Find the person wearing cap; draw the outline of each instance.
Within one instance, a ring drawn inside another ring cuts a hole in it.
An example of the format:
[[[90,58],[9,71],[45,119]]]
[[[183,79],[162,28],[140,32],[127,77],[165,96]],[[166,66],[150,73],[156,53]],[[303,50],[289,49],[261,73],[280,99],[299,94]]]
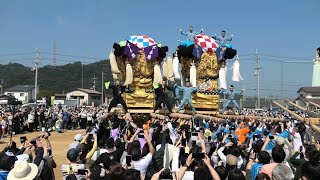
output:
[[[195,109],[192,103],[192,101],[191,96],[193,92],[197,91],[199,87],[192,87],[191,88],[190,83],[188,80],[185,87],[179,86],[176,87],[183,92],[183,99],[182,99],[177,111],[178,113],[183,107],[184,109],[184,105],[188,102],[189,107],[191,108],[193,113],[195,113]]]
[[[231,85],[230,84],[229,91],[224,91],[223,89],[219,89],[218,92],[220,94],[224,94],[228,96],[228,99],[225,104],[222,110],[222,113],[224,113],[226,108],[231,104],[229,103],[235,104],[233,105],[237,108],[239,115],[241,112],[241,111],[240,107],[236,101],[235,98],[236,95],[238,95],[242,94],[243,90],[241,91],[236,91],[235,92],[234,87],[235,86]]]
[[[76,134],[74,138],[75,141],[69,145],[69,149],[76,148],[78,144],[82,141],[83,137],[81,134]]]
[[[80,156],[81,154],[79,150],[75,148],[71,148],[67,153],[68,164],[63,164],[61,167],[61,168],[63,175],[63,179],[65,180],[68,175],[73,174],[78,178],[76,179],[84,179],[87,177],[84,175],[78,174],[78,170],[81,169],[85,169],[85,165],[83,164],[79,164],[78,161],[80,160]]]
[[[181,30],[183,29],[180,29],[180,33],[185,36],[186,36],[186,40],[189,41],[194,41],[196,36],[197,35],[202,33],[203,29],[202,28],[200,32],[194,32],[193,30],[193,26],[189,26],[189,32],[186,33]]]
[[[226,36],[226,32],[223,30],[221,34],[221,36],[217,37],[216,33],[212,38],[218,41],[218,43],[220,47],[227,46],[232,40],[233,36],[232,34],[230,38],[227,38]]]

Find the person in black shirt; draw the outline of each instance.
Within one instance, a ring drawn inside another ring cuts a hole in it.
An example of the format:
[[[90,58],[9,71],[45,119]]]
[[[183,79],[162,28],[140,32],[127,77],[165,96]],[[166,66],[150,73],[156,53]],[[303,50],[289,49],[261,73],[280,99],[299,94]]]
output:
[[[109,104],[108,108],[108,112],[110,112],[111,108],[117,106],[117,104],[121,104],[126,113],[127,111],[127,107],[125,102],[121,96],[121,95],[125,90],[125,86],[120,85],[120,84],[119,80],[116,80],[115,85],[111,85],[110,82],[106,82],[105,85],[106,89],[107,89],[111,88],[113,92],[113,98]]]
[[[106,153],[102,153],[97,159],[94,164],[97,165],[99,165],[101,162],[105,168],[109,170],[110,165],[112,161],[120,162],[121,157],[125,149],[125,143],[123,142],[120,144],[116,150],[114,150],[114,139],[112,138],[108,138],[106,141],[107,148],[108,148]]]
[[[169,110],[170,113],[172,113],[172,107],[169,100],[168,93],[167,94],[168,89],[166,85],[166,82],[167,81],[163,80],[161,85],[159,87],[159,84],[154,84],[155,91],[156,97],[156,104],[154,108],[154,112],[160,107],[162,103],[166,105],[168,110]]]

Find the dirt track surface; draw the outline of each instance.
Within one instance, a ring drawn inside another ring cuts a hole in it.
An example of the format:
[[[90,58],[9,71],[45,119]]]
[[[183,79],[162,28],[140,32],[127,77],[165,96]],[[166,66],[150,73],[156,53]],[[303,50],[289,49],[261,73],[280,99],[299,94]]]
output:
[[[52,132],[50,138],[49,137],[52,147],[53,153],[53,157],[55,161],[57,164],[57,168],[54,169],[56,179],[60,180],[62,179],[61,166],[63,163],[67,163],[67,160],[66,155],[69,148],[69,144],[71,144],[74,140],[74,136],[79,133],[84,135],[85,131],[83,130],[69,130],[65,132],[60,134],[55,132]],[[26,136],[28,140],[30,140],[35,137],[41,134],[41,132],[35,132],[31,133],[28,133],[14,136],[13,139],[17,144],[18,148],[20,145],[20,136]],[[10,140],[8,134],[5,138],[0,141],[0,149],[3,150],[6,146],[8,141]],[[25,151],[25,153],[29,153],[31,152]]]

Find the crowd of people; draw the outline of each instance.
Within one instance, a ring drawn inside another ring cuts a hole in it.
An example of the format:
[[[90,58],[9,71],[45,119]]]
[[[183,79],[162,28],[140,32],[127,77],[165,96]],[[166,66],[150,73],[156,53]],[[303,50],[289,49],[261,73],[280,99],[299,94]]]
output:
[[[2,137],[9,134],[19,134],[25,132],[43,131],[46,130],[50,131],[55,130],[61,133],[65,130],[75,129],[79,129],[79,128],[84,130],[88,127],[98,123],[98,120],[104,113],[103,109],[98,108],[94,107],[87,107],[75,108],[71,107],[67,108],[62,108],[61,106],[49,107],[17,107],[13,113],[12,109],[7,109],[0,106],[0,121],[2,130],[1,133]]]
[[[86,129],[85,133],[75,135],[74,140],[67,151],[65,163],[60,167],[64,179],[106,179],[123,180],[150,179],[154,180],[161,179],[177,179],[181,180],[196,179],[229,179],[266,180],[271,179],[275,180],[298,179],[315,180],[320,179],[320,138],[319,133],[315,131],[309,126],[295,119],[284,112],[260,112],[266,115],[272,114],[277,117],[281,117],[282,121],[256,120],[248,119],[244,120],[234,119],[219,120],[194,118],[188,119],[164,117],[159,119],[148,114],[128,114],[106,113],[102,110],[93,108],[73,109],[58,109],[52,111],[46,108],[44,112],[40,109],[32,109],[28,113],[17,111],[18,115],[27,114],[18,118],[21,123],[21,117],[26,117],[20,125],[21,133],[24,122],[28,122],[29,113],[35,112],[46,113],[53,115],[55,111],[59,112],[56,121],[64,121],[61,126],[61,133],[65,129],[78,127],[82,129]],[[29,141],[20,136],[21,143],[20,148],[16,142],[10,141],[7,146],[0,154],[0,179],[54,179],[54,173],[53,168],[58,168],[52,156],[54,149],[50,143],[50,131],[57,125],[49,125],[51,120],[46,120],[27,128],[26,130],[40,130],[44,126],[45,132]],[[3,118],[10,118],[10,114],[2,113]],[[246,110],[241,113],[255,115],[250,111]],[[17,126],[11,128],[18,133]],[[69,118],[64,118],[66,113]],[[75,118],[77,123],[73,124]],[[83,112],[87,112],[85,117]],[[87,113],[97,113],[91,115]]]

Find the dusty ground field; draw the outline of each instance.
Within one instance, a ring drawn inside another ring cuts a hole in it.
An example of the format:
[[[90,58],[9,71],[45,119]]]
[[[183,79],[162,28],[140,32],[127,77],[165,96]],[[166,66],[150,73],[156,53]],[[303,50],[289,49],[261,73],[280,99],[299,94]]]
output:
[[[84,135],[85,131],[83,130],[78,130],[72,131],[74,130],[70,130],[60,134],[55,132],[52,132],[50,137],[50,141],[53,148],[53,157],[54,159],[57,164],[57,168],[54,169],[56,180],[61,180],[62,179],[61,166],[63,163],[67,163],[67,160],[66,155],[70,144],[74,141],[74,136],[79,133]],[[28,133],[20,135],[16,135],[13,137],[13,141],[17,142],[17,146],[20,146],[20,136],[26,136],[28,140],[29,140],[41,134],[41,132],[34,132],[32,133]],[[0,149],[3,150],[9,140],[9,136],[6,136],[5,138],[0,141]],[[26,151],[25,153],[30,153]]]

